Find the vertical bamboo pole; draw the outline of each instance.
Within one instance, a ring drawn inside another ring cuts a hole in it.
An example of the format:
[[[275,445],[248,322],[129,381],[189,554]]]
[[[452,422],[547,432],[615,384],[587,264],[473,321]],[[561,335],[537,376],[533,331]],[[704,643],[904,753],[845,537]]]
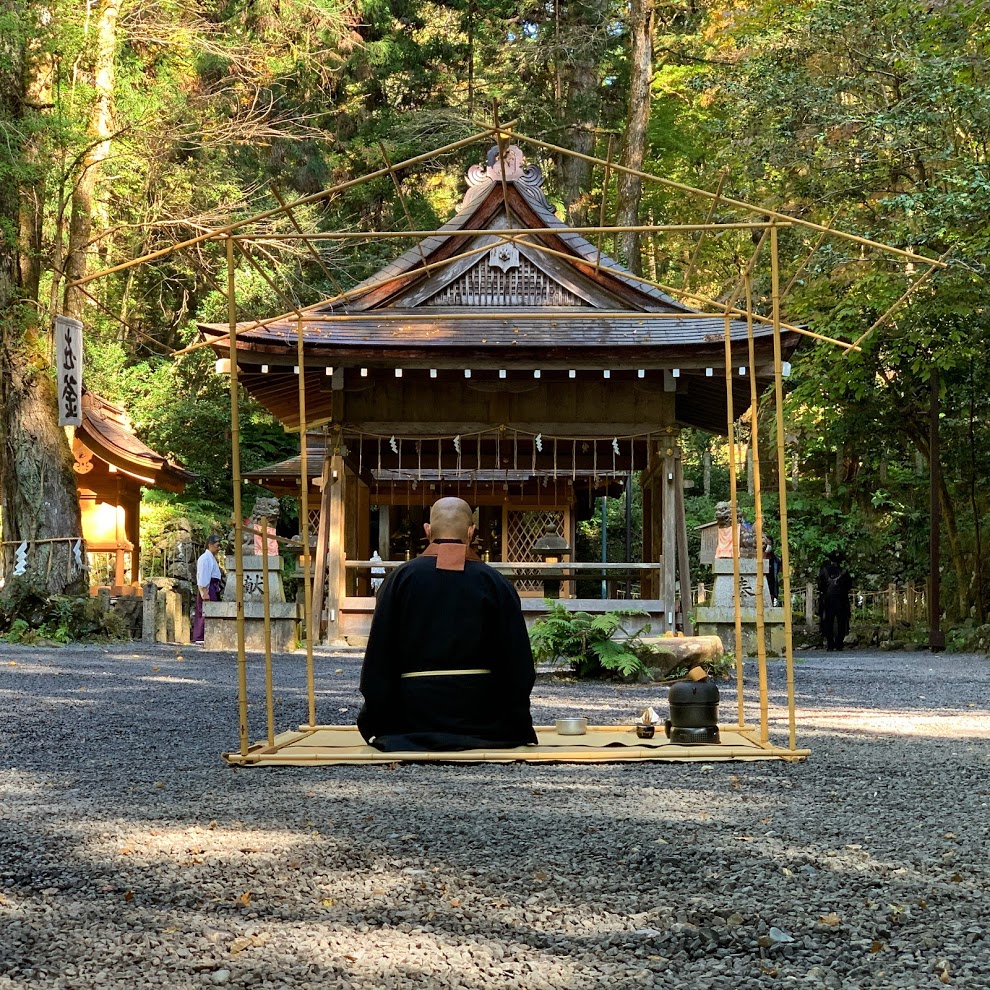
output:
[[[789,726],[789,746],[791,750],[796,749],[796,729],[790,575],[786,499],[786,474],[782,376],[782,353],[780,333],[780,301],[778,245],[778,228],[773,224],[770,228],[771,244],[772,310],[773,330],[776,427],[780,524],[781,539],[782,595],[783,602]]]
[[[262,532],[261,554],[262,560],[262,586],[264,637],[267,726],[267,741],[269,746],[274,746],[274,709],[270,604],[268,538],[268,516],[263,516],[260,521]]]
[[[702,228],[683,277],[682,283],[685,289],[689,291],[691,281],[707,231],[707,229]],[[706,225],[711,224],[716,210],[721,200],[721,193],[730,171],[726,168],[720,175],[715,192],[708,209],[705,221]]]
[[[731,318],[727,311],[724,318],[725,375],[726,384],[727,428],[730,467],[729,471],[733,562],[735,629],[735,658],[737,686],[738,723],[741,728],[745,725],[744,684],[743,669],[740,591],[740,577],[736,471],[736,456],[733,397],[733,374],[731,348]]]
[[[608,196],[612,159],[614,135],[610,134],[608,139],[607,154],[604,170],[602,198],[600,208],[599,226],[604,228]],[[600,267],[604,232],[599,232],[596,239],[596,260],[595,264],[596,274]]]
[[[758,432],[758,398],[756,374],[755,347],[752,314],[752,282],[750,274],[747,270],[744,281],[747,318],[747,331],[751,404],[751,437],[750,450],[752,458],[757,574],[756,579],[756,627],[760,701],[760,736],[762,742],[767,742],[769,737],[767,665],[764,613],[764,566],[762,500]]]
[[[305,358],[302,319],[297,321],[297,357],[299,381],[298,387],[300,426],[300,463],[301,509],[300,531],[303,550],[300,561],[303,569],[304,609],[303,621],[305,636],[309,727],[316,726],[315,681],[313,650],[312,593],[311,575],[312,553],[309,537],[309,487],[305,382]]]
[[[242,478],[240,469],[237,342],[237,320],[234,269],[234,240],[228,233],[226,240],[228,326],[229,334],[231,430],[231,462],[233,493],[235,578],[235,595],[239,713],[239,743],[241,756],[247,755],[249,745],[248,728],[247,674],[244,621],[243,539],[243,519],[241,499]]]

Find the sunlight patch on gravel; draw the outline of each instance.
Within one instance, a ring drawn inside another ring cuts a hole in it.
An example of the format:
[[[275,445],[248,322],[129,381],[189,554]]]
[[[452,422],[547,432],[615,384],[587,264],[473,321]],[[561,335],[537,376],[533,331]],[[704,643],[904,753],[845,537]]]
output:
[[[845,712],[827,709],[812,709],[802,708],[798,715],[798,724],[806,727],[844,729],[870,733],[891,733],[900,735],[942,738],[985,738],[990,736],[990,714],[953,714],[931,715],[914,712],[876,710]]]

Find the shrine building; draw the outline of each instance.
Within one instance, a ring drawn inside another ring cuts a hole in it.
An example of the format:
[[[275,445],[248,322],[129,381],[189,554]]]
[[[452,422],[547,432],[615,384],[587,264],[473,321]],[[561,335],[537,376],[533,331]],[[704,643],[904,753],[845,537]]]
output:
[[[467,173],[468,188],[460,209],[444,226],[336,301],[274,318],[237,324],[236,349],[239,381],[287,430],[305,432],[310,513],[315,543],[314,602],[319,602],[319,637],[326,642],[364,642],[374,605],[369,583],[375,550],[389,566],[419,552],[429,506],[442,495],[459,495],[477,509],[479,552],[516,581],[529,619],[545,611],[543,580],[554,567],[533,550],[547,533],[561,537],[568,549],[553,573],[563,576],[562,595],[568,606],[600,611],[617,606],[615,600],[573,598],[579,578],[635,580],[655,634],[679,626],[675,611],[676,586],[690,587],[679,433],[684,426],[720,434],[727,431],[726,332],[729,336],[731,391],[735,416],[750,406],[752,374],[760,393],[774,381],[774,328],[764,321],[752,324],[755,365],[750,367],[747,321],[694,310],[629,272],[557,217],[543,193],[543,172],[512,145],[501,162],[495,152]],[[635,472],[642,486],[642,561],[574,561],[576,524],[598,497],[621,494]],[[301,495],[301,457],[249,474],[250,479],[279,495]],[[227,324],[200,325],[220,361],[231,359]],[[781,354],[788,358],[800,339],[793,330],[780,328]]]

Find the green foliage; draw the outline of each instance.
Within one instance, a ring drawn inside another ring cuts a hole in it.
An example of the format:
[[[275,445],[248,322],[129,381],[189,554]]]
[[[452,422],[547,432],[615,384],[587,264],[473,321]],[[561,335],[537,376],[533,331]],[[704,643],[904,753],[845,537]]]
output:
[[[724,194],[820,222],[933,255],[953,249],[951,270],[937,275],[853,354],[810,343],[797,354],[786,400],[786,455],[791,478],[790,547],[794,582],[812,577],[825,553],[841,547],[859,581],[921,580],[927,569],[927,416],[932,370],[938,368],[944,470],[945,594],[953,616],[990,614],[990,567],[985,563],[990,492],[990,313],[985,302],[990,248],[990,65],[986,2],[899,0],[758,0],[744,5],[667,4],[654,9],[655,67],[646,171],[712,190],[726,174]],[[194,338],[196,321],[226,321],[223,247],[215,242],[165,255],[189,235],[277,206],[270,185],[292,199],[383,166],[381,142],[393,163],[469,134],[497,96],[504,120],[517,115],[520,129],[559,144],[590,133],[599,156],[622,130],[627,80],[627,6],[605,0],[540,6],[461,0],[293,0],[203,7],[163,0],[130,9],[117,25],[111,154],[95,193],[92,268],[160,250],[153,262],[92,283],[97,300],[86,313],[87,385],[127,407],[140,436],[199,475],[182,497],[158,496],[149,514],[161,526],[171,510],[208,529],[231,514],[228,380],[215,375],[205,351],[173,363],[167,353]],[[43,328],[59,307],[71,199],[93,141],[94,7],[60,1],[0,15],[6,53],[22,46],[51,88],[0,121],[0,180],[24,190],[24,203],[36,207],[40,242],[25,252],[48,267],[29,309]],[[868,330],[920,271],[849,242],[825,240],[784,298],[785,316],[850,341]],[[386,175],[297,210],[300,226],[316,231],[435,226],[448,218],[462,197],[464,171],[482,154],[477,146],[400,171],[407,215]],[[353,286],[413,241],[320,242],[321,265],[298,246],[269,243],[254,256],[265,275],[240,257],[234,273],[241,316],[267,315]],[[672,232],[645,240],[645,274],[678,287],[692,258],[691,288],[724,299],[753,249],[749,231],[714,236]],[[690,432],[683,437],[689,542],[698,580],[696,526],[713,519],[715,501],[729,497],[724,442]],[[240,430],[243,470],[288,457],[298,446],[266,412],[242,395]],[[650,184],[643,192],[641,221],[698,223],[711,204]],[[795,226],[780,229],[780,255],[785,283],[816,245],[816,234]],[[764,524],[778,539],[773,433],[759,416],[764,466]],[[608,499],[608,560],[625,558],[625,512],[622,499]],[[578,527],[579,557],[600,558],[601,524],[593,517]],[[595,170],[586,195],[611,220],[616,205]],[[551,202],[562,203],[562,162],[543,160]],[[755,277],[755,308],[768,313],[770,285],[764,264]],[[641,547],[638,485],[634,490],[633,560]],[[713,453],[710,495],[701,491],[704,450]],[[715,220],[752,218],[722,203]],[[3,239],[15,239],[14,214],[0,218]],[[292,230],[285,217],[271,217],[265,229]],[[739,507],[752,519],[752,501],[741,493]]]
[[[649,631],[649,626],[630,636],[623,627],[622,620],[632,616],[643,616],[649,614],[639,609],[620,609],[596,615],[581,611],[570,611],[558,601],[547,600],[550,611],[535,623],[529,632],[536,662],[553,664],[568,663],[579,677],[598,677],[613,673],[626,677],[648,672],[648,667],[635,650],[642,636]],[[616,634],[621,634],[621,638],[615,639]]]
[[[114,611],[104,611],[98,598],[87,596],[50,596],[41,588],[21,578],[13,578],[0,594],[0,639],[13,643],[100,641],[125,638],[126,632],[123,620]]]

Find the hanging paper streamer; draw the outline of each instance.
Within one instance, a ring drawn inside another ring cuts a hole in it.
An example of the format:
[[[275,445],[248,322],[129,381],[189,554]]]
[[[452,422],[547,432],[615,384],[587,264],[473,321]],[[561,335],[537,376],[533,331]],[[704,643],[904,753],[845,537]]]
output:
[[[81,549],[81,540],[77,539],[73,546],[73,555],[76,566],[82,569],[83,563]]]
[[[542,433],[538,433],[535,438],[534,443],[537,451],[542,453],[543,448],[543,444]]]
[[[592,444],[593,448],[593,477],[594,483],[597,487],[598,482],[597,461],[597,442],[594,440]]]
[[[358,474],[361,475],[363,471],[363,435],[359,434],[358,442],[359,444],[359,469]]]
[[[381,437],[376,438],[377,452],[377,471],[380,479],[382,467],[381,460]]]
[[[455,451],[459,456],[461,453],[461,440],[460,435],[456,435],[453,439],[453,443]]]
[[[612,458],[613,462],[612,466],[613,474],[616,474],[616,459],[619,454],[619,446],[617,437],[614,437],[612,443]]]
[[[390,437],[389,442],[392,452],[398,455],[399,452],[395,436],[394,435]]]
[[[513,439],[513,470],[518,471],[518,433],[514,430]]]
[[[417,440],[415,444],[417,455],[417,481],[422,480],[422,441]]]
[[[15,552],[15,566],[13,570],[13,576],[21,576],[25,574],[27,566],[27,557],[28,545],[25,540],[17,548]]]

